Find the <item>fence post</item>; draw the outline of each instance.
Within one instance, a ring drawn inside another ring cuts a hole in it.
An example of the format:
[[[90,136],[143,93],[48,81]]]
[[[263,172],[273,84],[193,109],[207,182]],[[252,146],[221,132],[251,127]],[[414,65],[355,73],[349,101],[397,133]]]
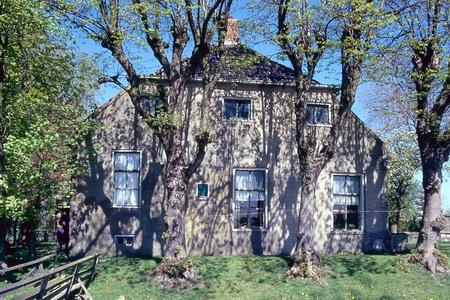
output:
[[[94,259],[91,275],[89,279],[89,282],[87,284],[89,285],[91,281],[92,281],[95,275],[96,271],[96,266],[99,260],[99,256],[95,256],[97,257]]]
[[[74,271],[70,284],[68,287],[66,294],[65,299],[68,298],[69,295],[72,289],[74,282],[76,282],[78,277],[78,275],[80,268],[80,264],[77,264]]]
[[[39,295],[38,295],[37,299],[42,300],[46,293],[46,289],[48,281],[48,276],[44,277],[41,281],[41,285]]]

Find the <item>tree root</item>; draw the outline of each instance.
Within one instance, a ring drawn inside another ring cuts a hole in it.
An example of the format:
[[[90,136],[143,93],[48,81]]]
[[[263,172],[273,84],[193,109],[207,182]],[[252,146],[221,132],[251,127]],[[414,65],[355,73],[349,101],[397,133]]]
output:
[[[434,274],[436,271],[448,273],[450,270],[447,256],[435,248],[434,252],[427,255],[423,249],[419,249],[409,257],[410,262],[421,266],[428,271]]]
[[[158,280],[162,287],[170,289],[187,289],[191,288],[198,287],[201,283],[197,275],[197,273],[192,261],[188,258],[177,259],[173,258],[164,258],[162,262],[158,265],[151,275]]]
[[[320,274],[321,263],[319,255],[316,253],[308,253],[304,252],[297,257],[297,259],[293,257],[286,275],[291,278],[298,278],[311,279],[316,282],[325,285],[326,283]]]

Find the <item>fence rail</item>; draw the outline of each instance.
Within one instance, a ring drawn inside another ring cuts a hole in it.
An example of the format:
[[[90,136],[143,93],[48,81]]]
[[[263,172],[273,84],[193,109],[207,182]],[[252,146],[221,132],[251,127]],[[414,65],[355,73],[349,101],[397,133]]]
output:
[[[83,293],[85,298],[92,299],[86,288],[95,276],[96,268],[99,258],[99,253],[77,260],[41,274],[32,278],[22,280],[4,287],[0,289],[0,299],[6,295],[10,295],[14,293],[15,299],[65,299],[71,294],[76,292]],[[87,262],[92,262],[92,265],[86,266]]]

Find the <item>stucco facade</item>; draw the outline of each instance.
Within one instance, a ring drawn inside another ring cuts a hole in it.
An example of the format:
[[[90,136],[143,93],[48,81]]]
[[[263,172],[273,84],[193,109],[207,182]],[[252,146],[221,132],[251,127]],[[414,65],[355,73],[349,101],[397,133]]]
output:
[[[190,181],[189,195],[186,200],[186,230],[187,252],[192,255],[247,255],[256,254],[273,255],[290,253],[294,246],[296,238],[300,190],[295,137],[295,124],[291,99],[295,94],[294,86],[287,84],[272,84],[257,82],[229,82],[221,81],[218,85],[209,104],[207,125],[213,137],[202,164]],[[158,256],[163,254],[163,243],[161,236],[164,229],[162,219],[164,212],[164,189],[161,178],[161,164],[164,160],[163,150],[158,146],[158,140],[140,117],[126,94],[122,92],[96,111],[94,118],[99,126],[87,139],[87,146],[93,149],[85,159],[89,162],[89,174],[80,179],[78,193],[71,203],[71,243],[73,256],[96,252],[109,255],[130,254]],[[339,140],[339,149],[334,158],[322,172],[318,182],[315,194],[310,197],[315,206],[317,248],[323,253],[352,252],[371,249],[374,240],[386,238],[387,232],[387,207],[384,184],[386,171],[382,143],[353,113],[347,119],[345,130]],[[235,170],[257,170],[265,172],[263,226],[259,228],[235,228]],[[113,151],[123,151],[136,150],[140,155],[140,194],[138,207],[114,207]],[[333,176],[340,174],[360,175],[361,186],[358,229],[346,230],[335,229],[333,223]],[[182,115],[184,122],[190,122],[185,137],[189,156],[194,153],[193,133],[198,130],[200,114],[200,84],[193,80],[186,95],[186,106]],[[229,120],[224,118],[224,99],[247,99],[251,101],[251,117],[247,120]],[[310,102],[330,105],[331,119],[336,106],[335,91],[329,87],[317,85],[311,93]],[[309,125],[308,129],[320,140],[330,128],[325,125]],[[208,183],[209,195],[205,198],[197,198],[197,183]],[[123,237],[131,237],[133,242],[123,246]]]

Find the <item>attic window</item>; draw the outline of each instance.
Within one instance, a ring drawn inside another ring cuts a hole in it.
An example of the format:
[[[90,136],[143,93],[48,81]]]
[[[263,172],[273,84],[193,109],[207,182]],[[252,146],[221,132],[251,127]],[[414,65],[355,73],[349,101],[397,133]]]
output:
[[[307,104],[307,122],[308,124],[317,125],[321,124],[328,125],[330,124],[330,107],[329,105],[317,104]]]
[[[249,120],[251,117],[251,102],[250,100],[238,99],[225,99],[224,102],[224,113],[225,119],[230,120],[235,120],[239,119],[244,120]]]
[[[159,114],[159,110],[162,106],[161,101],[159,98],[151,97],[143,97],[142,96],[141,101],[143,101],[144,107],[152,117],[157,117]]]

